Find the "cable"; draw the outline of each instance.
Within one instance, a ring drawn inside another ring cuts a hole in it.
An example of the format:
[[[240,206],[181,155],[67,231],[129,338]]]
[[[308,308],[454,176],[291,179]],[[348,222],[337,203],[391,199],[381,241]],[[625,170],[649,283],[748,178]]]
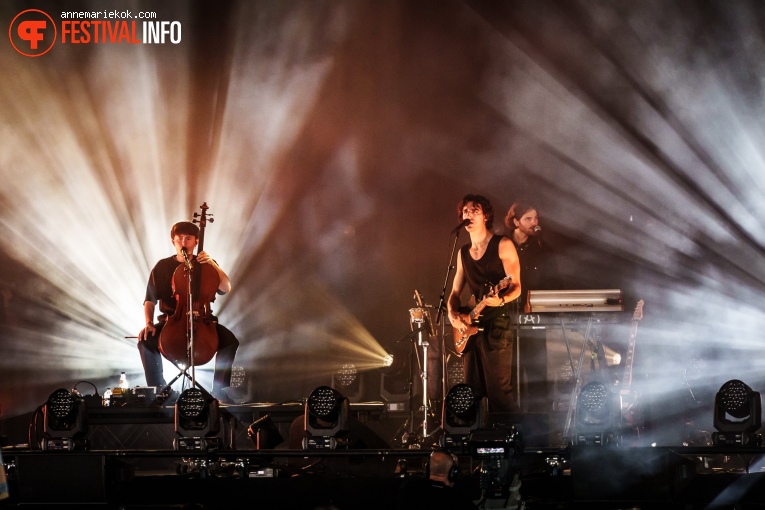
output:
[[[99,395],[99,391],[98,389],[92,382],[88,381],[78,381],[74,386],[72,390],[76,395],[81,396],[82,396],[77,389],[78,384],[88,384],[93,387],[94,391],[94,395],[98,396]]]

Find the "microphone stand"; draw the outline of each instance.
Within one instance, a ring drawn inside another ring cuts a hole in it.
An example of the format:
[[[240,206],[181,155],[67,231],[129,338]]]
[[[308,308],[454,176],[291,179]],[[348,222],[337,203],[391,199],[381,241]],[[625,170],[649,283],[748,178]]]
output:
[[[441,354],[441,398],[445,400],[447,392],[447,387],[446,380],[448,376],[448,365],[446,362],[446,321],[441,322],[442,315],[446,309],[446,299],[445,297],[451,272],[457,267],[452,262],[454,260],[459,234],[466,222],[463,220],[453,232],[455,235],[453,241],[442,288],[440,295],[435,321],[435,328],[432,323],[427,325],[434,334],[438,326],[440,330]],[[423,424],[423,436],[428,438],[427,419],[428,406],[425,404]],[[427,373],[423,373],[423,377],[424,389],[423,387],[424,402],[427,402]],[[424,352],[425,362],[427,365],[427,347],[424,347]],[[443,420],[443,407],[441,410],[441,420]],[[442,422],[439,427],[444,427]],[[461,357],[461,353],[456,355]]]
[[[428,361],[428,349],[429,345],[428,336],[435,334],[435,330],[427,313],[427,309],[423,306],[423,318],[410,317],[413,332],[399,340],[400,341],[408,339],[412,341],[412,356],[415,357],[421,370],[422,389],[423,393],[422,410],[423,414],[422,429],[422,437],[415,432],[414,420],[415,416],[414,409],[414,364],[410,362],[409,387],[409,411],[408,428],[401,445],[410,448],[419,448],[422,441],[429,437],[428,428],[428,416],[430,409],[428,401],[428,381],[429,377],[427,365]],[[443,287],[441,292],[435,324],[440,326],[442,313],[446,307],[445,302],[445,296],[451,271],[456,268],[452,264],[460,231],[464,225],[471,223],[468,219],[464,221],[452,232],[456,234],[452,247]],[[446,370],[443,349],[441,355],[442,374],[441,389],[445,389],[444,379],[446,375]],[[424,349],[422,359],[419,358],[418,344]],[[445,339],[445,331],[443,326],[441,339]],[[417,339],[417,344],[413,343],[415,335]],[[445,390],[442,394],[445,398]]]
[[[417,325],[418,335],[418,344],[422,347],[423,353],[421,363],[422,395],[422,413],[423,411],[422,436],[423,440],[428,436],[428,415],[430,410],[428,400],[428,347],[429,347],[427,327],[425,324],[425,317],[412,319],[412,326]]]
[[[193,279],[194,265],[183,247],[182,252],[187,266],[188,280],[188,292],[187,301],[189,309],[188,311],[187,340],[187,353],[188,357],[187,362],[187,368],[191,368],[191,388],[196,387],[194,356],[194,316],[193,289],[192,285],[194,280]]]
[[[191,387],[195,387],[196,383],[195,376],[195,368],[194,357],[195,353],[194,348],[194,311],[192,283],[193,277],[193,270],[189,269],[189,305],[188,344],[189,348],[188,350],[189,354],[188,365],[191,369]]]
[[[448,282],[451,272],[456,267],[451,263],[454,259],[458,239],[461,228],[458,228],[455,233],[454,241],[452,245],[450,257],[448,262],[447,269],[440,297],[435,324],[439,326],[443,312],[446,308],[445,295],[448,284]]]
[[[416,363],[418,370],[422,365],[414,338],[419,338],[425,328],[425,324],[413,328],[412,332],[401,338],[396,342],[408,341],[412,343],[409,352],[410,361],[409,365],[407,391],[408,395],[408,405],[409,415],[405,424],[398,430],[405,429],[402,439],[402,447],[413,449],[419,447],[421,439],[415,430],[415,393],[414,372]]]

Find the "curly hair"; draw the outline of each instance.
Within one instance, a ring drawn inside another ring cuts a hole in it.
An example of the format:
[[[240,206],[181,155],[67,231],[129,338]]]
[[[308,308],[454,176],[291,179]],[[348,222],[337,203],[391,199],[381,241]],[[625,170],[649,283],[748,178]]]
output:
[[[466,194],[457,205],[458,221],[462,220],[463,209],[467,203],[472,202],[475,206],[480,206],[483,214],[486,220],[486,228],[491,229],[493,225],[494,215],[494,210],[489,199],[481,195],[475,194]]]

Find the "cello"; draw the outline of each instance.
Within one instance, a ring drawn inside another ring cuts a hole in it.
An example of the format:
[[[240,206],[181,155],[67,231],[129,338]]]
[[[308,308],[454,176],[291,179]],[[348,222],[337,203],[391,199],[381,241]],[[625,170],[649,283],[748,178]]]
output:
[[[175,269],[172,281],[173,293],[176,300],[176,308],[174,313],[168,317],[160,334],[159,345],[161,353],[174,364],[189,366],[203,365],[211,360],[218,350],[218,337],[216,329],[217,320],[212,314],[211,303],[214,299],[220,283],[220,277],[216,269],[208,264],[200,264],[195,257],[191,258],[183,248],[184,262]],[[204,242],[204,233],[207,223],[214,221],[207,212],[209,208],[205,202],[200,207],[202,213],[195,213],[192,221],[200,226],[197,254],[203,250]]]

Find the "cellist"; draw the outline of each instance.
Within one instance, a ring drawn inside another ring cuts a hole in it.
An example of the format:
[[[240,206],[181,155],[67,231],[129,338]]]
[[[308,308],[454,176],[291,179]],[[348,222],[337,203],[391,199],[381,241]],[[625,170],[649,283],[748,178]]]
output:
[[[147,385],[163,388],[167,386],[163,373],[162,360],[159,344],[160,334],[167,320],[176,310],[176,300],[173,290],[173,276],[179,266],[186,263],[183,250],[189,258],[203,264],[208,264],[217,271],[219,278],[217,294],[221,295],[231,291],[231,282],[226,274],[204,250],[193,256],[193,252],[199,241],[199,227],[192,222],[184,221],[173,225],[170,233],[171,241],[176,251],[175,255],[159,260],[151,271],[147,286],[144,303],[144,312],[145,326],[138,335],[138,348],[143,364]],[[215,328],[218,338],[218,346],[216,354],[212,393],[220,402],[232,403],[227,391],[230,384],[233,363],[239,343],[235,335],[216,321]],[[155,323],[154,315],[157,302],[160,314]]]

